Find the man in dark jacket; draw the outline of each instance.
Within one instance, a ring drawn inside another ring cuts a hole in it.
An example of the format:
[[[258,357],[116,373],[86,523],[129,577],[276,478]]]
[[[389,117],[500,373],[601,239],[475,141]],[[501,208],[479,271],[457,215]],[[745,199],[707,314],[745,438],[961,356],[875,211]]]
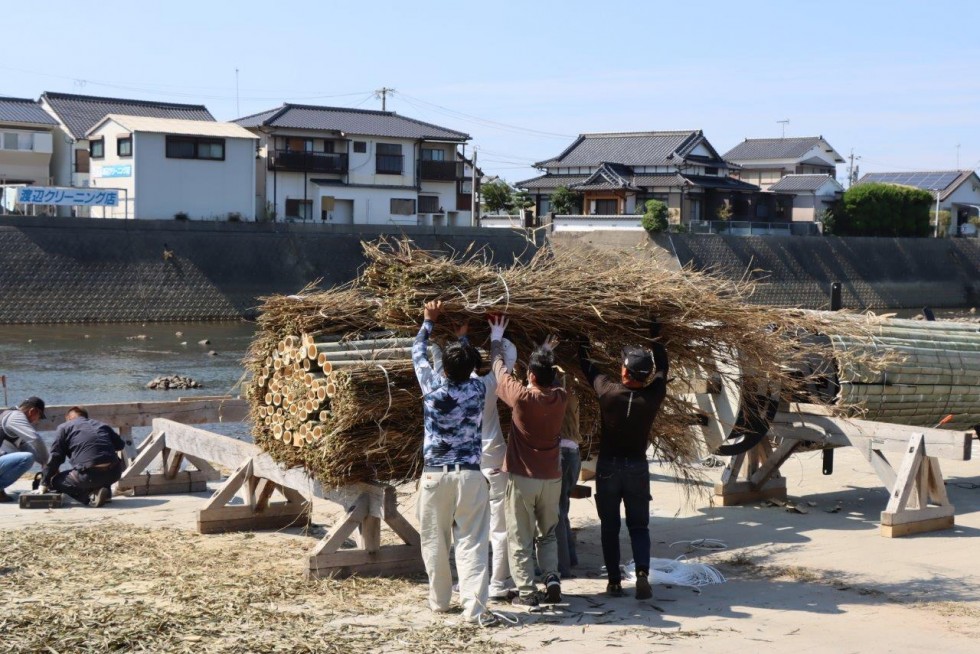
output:
[[[668,361],[666,349],[659,341],[653,340],[651,351],[633,345],[623,349],[620,379],[614,379],[598,372],[589,357],[589,346],[584,342],[580,347],[580,361],[583,371],[597,393],[601,416],[601,439],[596,471],[596,505],[600,520],[601,545],[608,578],[607,593],[613,596],[622,596],[619,538],[620,524],[620,503],[625,506],[626,524],[630,537],[637,578],[636,585],[636,599],[649,599],[652,595],[649,579],[650,544],[649,521],[650,490],[649,469],[646,456],[652,425],[666,396]],[[651,326],[651,338],[659,338],[660,326],[655,321]]]
[[[124,465],[118,454],[126,446],[120,436],[110,427],[104,423],[89,419],[87,411],[79,407],[73,407],[65,414],[66,422],[59,426],[44,477],[45,485],[52,489],[67,494],[83,504],[99,508],[111,498],[110,485],[119,480],[124,470]],[[58,470],[67,458],[71,460],[72,469],[65,471]]]

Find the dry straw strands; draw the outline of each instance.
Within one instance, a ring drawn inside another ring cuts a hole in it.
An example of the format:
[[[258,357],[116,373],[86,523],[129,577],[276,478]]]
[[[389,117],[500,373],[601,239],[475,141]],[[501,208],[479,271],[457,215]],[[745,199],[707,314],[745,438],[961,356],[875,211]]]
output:
[[[564,340],[556,352],[559,367],[575,375],[579,370],[575,340],[589,338],[596,362],[617,377],[619,351],[626,344],[649,344],[649,323],[655,318],[663,325],[661,338],[669,352],[672,375],[719,373],[718,362],[733,364],[746,375],[792,393],[809,379],[799,372],[805,359],[830,355],[826,345],[800,343],[797,334],[820,332],[831,320],[819,313],[770,309],[741,301],[752,288],[703,274],[654,269],[644,261],[625,259],[612,264],[589,251],[540,251],[529,262],[497,269],[483,251],[446,258],[414,247],[408,241],[363,243],[369,264],[354,284],[325,292],[311,287],[297,295],[266,297],[259,320],[260,328],[246,362],[254,376],[251,391],[256,442],[285,463],[303,465],[325,483],[338,484],[368,479],[394,481],[413,477],[419,469],[422,437],[420,393],[405,354],[403,340],[372,345],[358,342],[367,338],[412,338],[419,328],[423,301],[441,299],[445,309],[434,336],[437,341],[453,337],[453,325],[469,318],[471,343],[488,347],[487,316],[504,312],[511,318],[508,334],[523,361],[548,334],[557,334]],[[672,386],[651,438],[664,457],[677,461],[695,459],[701,447],[691,427],[693,408]],[[590,388],[580,391],[583,434],[594,448],[598,430],[598,408]],[[327,384],[326,400],[310,398],[307,376],[298,381],[297,370]],[[298,448],[295,430],[311,419],[321,424],[321,438],[306,431]],[[364,350],[404,357],[360,362],[356,353]],[[288,430],[280,421],[300,399],[305,403]]]

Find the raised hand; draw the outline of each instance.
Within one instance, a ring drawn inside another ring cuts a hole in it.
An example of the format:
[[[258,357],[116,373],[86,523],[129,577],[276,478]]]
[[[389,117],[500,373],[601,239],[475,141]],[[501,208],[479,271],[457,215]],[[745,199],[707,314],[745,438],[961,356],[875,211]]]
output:
[[[429,321],[436,322],[442,311],[442,301],[438,300],[429,301],[424,304],[424,319]]]
[[[509,323],[508,318],[504,315],[497,315],[490,318],[488,321],[490,327],[491,337],[491,341],[498,341],[502,340],[505,331]]]

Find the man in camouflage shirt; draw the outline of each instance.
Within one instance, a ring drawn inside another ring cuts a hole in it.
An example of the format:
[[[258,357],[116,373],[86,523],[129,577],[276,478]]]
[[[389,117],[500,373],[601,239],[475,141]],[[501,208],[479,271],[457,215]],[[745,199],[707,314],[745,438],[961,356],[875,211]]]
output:
[[[452,591],[452,579],[449,556],[450,548],[454,541],[460,593],[464,619],[471,622],[491,622],[496,619],[486,609],[488,598],[488,531],[489,527],[488,488],[480,468],[482,439],[482,425],[486,388],[482,379],[469,377],[481,358],[464,336],[444,347],[442,364],[445,376],[438,374],[427,359],[428,338],[441,312],[441,302],[426,302],[424,321],[412,347],[413,365],[423,393],[424,412],[423,471],[418,505],[422,556],[429,580],[429,604],[432,610],[442,613],[449,610]]]

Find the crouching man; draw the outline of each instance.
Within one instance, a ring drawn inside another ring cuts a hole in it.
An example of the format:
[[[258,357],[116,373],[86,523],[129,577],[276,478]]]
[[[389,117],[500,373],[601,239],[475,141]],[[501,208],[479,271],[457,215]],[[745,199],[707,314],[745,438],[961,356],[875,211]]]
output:
[[[120,436],[110,427],[104,423],[90,419],[86,410],[79,407],[72,407],[65,415],[66,422],[59,426],[44,477],[46,487],[67,494],[81,503],[94,507],[102,507],[111,497],[111,485],[121,478],[125,465],[117,453],[126,447]],[[68,458],[73,466],[70,470],[60,471],[60,467]]]

